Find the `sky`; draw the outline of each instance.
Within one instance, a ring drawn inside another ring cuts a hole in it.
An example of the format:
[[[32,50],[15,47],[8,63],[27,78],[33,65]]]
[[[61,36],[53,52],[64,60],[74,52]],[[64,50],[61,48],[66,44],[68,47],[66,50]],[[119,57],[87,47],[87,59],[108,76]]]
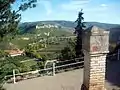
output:
[[[120,24],[120,0],[38,0],[36,8],[29,9],[23,12],[21,12],[22,18],[21,22],[32,22],[36,21],[53,20],[59,20],[74,21],[76,20],[78,16],[78,13],[82,8],[83,10],[84,15],[83,15],[85,23],[86,22],[98,22],[107,23]],[[20,0],[16,0],[18,1],[13,5],[13,9],[17,9],[20,4]]]

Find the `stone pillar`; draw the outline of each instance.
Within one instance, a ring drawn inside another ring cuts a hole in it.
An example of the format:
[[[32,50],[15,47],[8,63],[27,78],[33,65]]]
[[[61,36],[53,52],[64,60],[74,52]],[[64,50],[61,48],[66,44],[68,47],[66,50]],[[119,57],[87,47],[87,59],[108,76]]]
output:
[[[105,86],[104,88],[105,82],[105,76],[106,56],[109,51],[108,49],[109,47],[109,31],[106,31],[102,29],[95,26],[93,26],[89,28],[83,32],[83,51],[85,56],[84,57],[84,79],[83,83],[84,89],[81,90],[105,90]]]

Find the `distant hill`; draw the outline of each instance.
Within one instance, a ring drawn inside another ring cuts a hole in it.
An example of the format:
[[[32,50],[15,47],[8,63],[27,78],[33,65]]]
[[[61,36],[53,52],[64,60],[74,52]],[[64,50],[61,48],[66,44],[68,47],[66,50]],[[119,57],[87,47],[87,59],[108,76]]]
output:
[[[49,24],[61,26],[63,28],[70,29],[71,30],[72,28],[73,30],[76,25],[76,23],[72,21],[39,21],[37,22],[26,22],[19,25],[20,29],[26,32],[30,31],[32,29],[36,27],[34,26],[41,24],[41,23],[44,24]],[[85,23],[86,27],[86,28],[92,26],[93,25],[106,29],[114,28],[120,26],[119,24],[110,24],[106,23],[92,22],[87,22]]]
[[[58,30],[64,30],[72,32],[71,31],[73,32],[74,30],[75,25],[76,27],[76,23],[72,21],[66,21],[60,20],[62,21],[44,21],[30,22],[21,23],[19,26],[20,29],[22,33],[27,33],[36,32],[36,28],[35,30],[36,25],[43,24],[48,24],[57,25],[61,28]],[[120,25],[118,24],[110,24],[106,23],[92,22],[85,22],[86,28],[87,28],[94,25],[99,27],[110,31],[110,39],[113,40],[117,41],[119,36],[120,36]]]
[[[86,26],[89,27],[94,25],[99,27],[105,29],[109,30],[111,28],[120,27],[120,24],[113,24],[105,23],[93,22],[86,22]]]

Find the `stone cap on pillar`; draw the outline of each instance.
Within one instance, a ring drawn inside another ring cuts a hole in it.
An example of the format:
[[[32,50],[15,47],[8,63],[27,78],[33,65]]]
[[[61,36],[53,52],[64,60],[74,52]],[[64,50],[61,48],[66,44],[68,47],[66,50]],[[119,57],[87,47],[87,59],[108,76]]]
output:
[[[87,33],[91,35],[104,35],[102,36],[106,35],[109,35],[109,31],[106,31],[106,30],[96,26],[92,26],[90,27],[85,30],[86,32]]]
[[[92,26],[88,28],[83,32],[83,37],[82,35],[83,41],[83,49],[90,53],[91,54],[102,53],[100,54],[104,53],[108,53],[109,52],[108,48],[109,50],[109,31],[107,31],[103,29],[96,26]]]

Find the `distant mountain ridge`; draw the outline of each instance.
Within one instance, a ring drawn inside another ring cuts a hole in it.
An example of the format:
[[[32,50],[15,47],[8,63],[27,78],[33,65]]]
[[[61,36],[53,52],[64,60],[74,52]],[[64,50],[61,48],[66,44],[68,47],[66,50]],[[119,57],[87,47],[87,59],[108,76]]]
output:
[[[28,22],[22,23],[21,22],[20,27],[23,27],[27,25],[27,26],[31,25],[29,26],[35,26],[42,23],[47,24],[57,25],[60,26],[68,28],[74,28],[76,25],[76,23],[72,21],[68,21],[58,20],[59,21],[55,20],[56,21],[52,20],[54,21],[42,21],[32,22]],[[120,24],[110,24],[106,23],[94,22],[85,22],[86,28],[94,25],[105,29],[108,29],[120,26]]]
[[[58,25],[60,27],[64,28],[65,30],[74,31],[74,27],[76,26],[76,23],[72,21],[57,20],[52,20],[54,21],[44,21],[30,22],[21,23],[19,26],[20,30],[25,33],[27,33],[31,31],[35,30],[36,25],[43,24],[47,24]],[[120,36],[120,24],[110,24],[106,23],[94,22],[85,22],[86,28],[90,27],[94,25],[104,29],[107,30],[111,31],[110,32],[110,39],[116,41],[117,41]]]

